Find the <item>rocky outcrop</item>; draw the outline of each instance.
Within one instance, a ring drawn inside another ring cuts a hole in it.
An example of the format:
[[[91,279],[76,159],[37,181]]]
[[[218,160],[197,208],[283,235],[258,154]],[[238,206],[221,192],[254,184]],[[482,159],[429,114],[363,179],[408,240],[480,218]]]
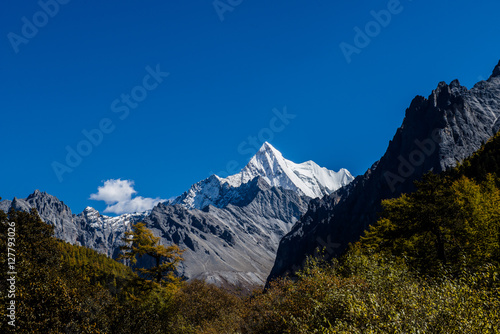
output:
[[[12,202],[13,201],[7,200],[3,200],[1,201],[0,202],[0,210],[5,211],[3,212],[8,212],[9,208],[10,209]]]
[[[35,190],[35,192],[27,197],[25,201],[26,205],[30,208],[36,208],[40,216],[44,221],[49,222],[54,226],[55,233],[57,237],[71,243],[75,244],[80,233],[80,229],[73,220],[73,215],[70,208],[57,198],[44,192],[40,192],[39,190]]]

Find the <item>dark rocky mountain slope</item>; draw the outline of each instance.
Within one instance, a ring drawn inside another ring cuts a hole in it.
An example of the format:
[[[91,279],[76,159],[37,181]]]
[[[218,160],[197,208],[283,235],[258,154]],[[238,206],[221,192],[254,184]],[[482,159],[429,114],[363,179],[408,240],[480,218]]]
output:
[[[479,82],[470,90],[464,87],[456,79],[448,85],[442,81],[427,99],[421,96],[415,97],[408,108],[402,125],[396,132],[383,157],[362,175],[348,185],[325,197],[311,201],[307,212],[286,236],[281,240],[276,260],[269,279],[294,272],[302,266],[307,255],[314,255],[317,248],[326,248],[326,257],[330,258],[341,254],[351,242],[357,241],[367,227],[376,221],[382,199],[393,198],[415,189],[413,183],[429,170],[438,173],[451,167],[468,157],[500,129],[500,61],[488,80]]]

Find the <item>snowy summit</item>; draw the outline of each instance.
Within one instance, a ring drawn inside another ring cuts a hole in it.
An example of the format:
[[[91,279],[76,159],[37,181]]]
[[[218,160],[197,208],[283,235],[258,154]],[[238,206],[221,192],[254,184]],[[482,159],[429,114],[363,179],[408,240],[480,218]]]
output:
[[[173,200],[170,204],[180,204],[190,209],[194,208],[202,209],[208,205],[218,206],[217,203],[224,202],[219,199],[227,192],[228,188],[237,188],[260,176],[268,185],[295,191],[311,198],[316,198],[328,195],[351,182],[354,178],[347,169],[341,169],[337,172],[321,167],[314,162],[310,161],[298,164],[284,158],[282,154],[266,141],[260,149],[240,173],[224,178],[214,175],[193,185],[190,190]]]

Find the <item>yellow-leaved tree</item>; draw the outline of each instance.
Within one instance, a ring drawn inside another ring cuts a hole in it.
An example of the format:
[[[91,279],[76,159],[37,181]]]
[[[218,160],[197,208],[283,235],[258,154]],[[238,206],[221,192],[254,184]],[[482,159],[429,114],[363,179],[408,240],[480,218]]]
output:
[[[148,256],[152,258],[154,262],[153,266],[149,268],[135,268],[136,271],[146,278],[156,282],[161,285],[165,281],[172,283],[176,283],[179,279],[175,274],[177,267],[183,259],[181,255],[184,251],[174,244],[167,247],[160,244],[160,237],[156,237],[146,226],[142,221],[132,226],[132,230],[125,233],[125,237],[121,240],[125,241],[125,245],[120,247],[123,253],[117,258],[120,260],[126,260],[133,264],[137,263],[138,257]]]

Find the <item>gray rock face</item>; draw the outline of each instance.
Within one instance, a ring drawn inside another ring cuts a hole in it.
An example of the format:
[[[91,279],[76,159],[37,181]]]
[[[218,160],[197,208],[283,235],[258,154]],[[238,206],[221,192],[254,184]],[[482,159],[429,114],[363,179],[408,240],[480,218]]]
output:
[[[269,186],[262,178],[256,178],[243,186],[235,204],[231,203],[221,208],[209,205],[202,210],[194,209],[188,210],[184,206],[159,204],[154,208],[149,216],[144,219],[147,225],[157,235],[162,237],[162,242],[167,245],[174,243],[185,249],[184,260],[179,273],[190,279],[196,278],[219,284],[260,285],[264,283],[273,263],[279,241],[306,210],[309,198],[300,196],[294,191]]]
[[[96,210],[88,206],[83,212],[77,215],[73,215],[73,222],[77,230],[76,243],[80,245],[94,249],[110,257],[115,258],[119,255],[119,247],[123,244],[121,240],[124,236],[124,233],[129,230],[133,224],[143,220],[147,216],[148,212],[131,214],[126,214],[116,217],[109,217],[101,214]],[[56,229],[56,236],[58,235]],[[68,240],[63,238],[63,240]]]
[[[12,208],[17,211],[24,211],[28,212],[31,208],[29,204],[27,203],[25,199],[19,199],[15,197],[14,198],[11,202],[11,207],[8,209]]]
[[[362,175],[348,185],[321,199],[316,199],[311,201],[307,212],[286,236],[281,240],[275,263],[268,280],[300,269],[307,255],[313,255],[317,248],[326,248],[327,257],[339,256],[346,248],[348,243],[357,241],[370,224],[374,223],[381,208],[381,200],[397,197],[401,194],[414,190],[413,182],[428,171],[440,172],[455,165],[472,154],[500,129],[500,62],[488,80],[479,82],[470,91],[459,84],[458,79],[448,85],[442,81],[428,98],[417,96],[408,108],[402,125],[397,131],[384,156]]]
[[[89,247],[109,256],[113,256],[117,254],[118,248],[121,244],[121,238],[126,230],[130,229],[130,225],[144,218],[147,213],[143,214],[128,214],[117,217],[112,217],[102,216],[94,209],[88,207],[79,215],[72,214],[71,209],[61,201],[55,197],[39,190],[34,190],[36,191],[25,199],[14,198],[12,201],[3,200],[0,204],[0,210],[7,212],[11,207],[18,211],[23,211],[27,212],[34,208],[38,211],[41,219],[46,222],[54,225],[54,232],[56,237],[70,243]]]
[[[258,190],[257,189],[250,187],[250,182],[243,184],[239,187],[232,187],[227,183],[223,183],[219,177],[215,175],[211,175],[210,177],[193,185],[191,189],[175,199],[169,204],[174,205],[181,205],[189,209],[193,208],[202,209],[205,207],[210,205],[215,207],[222,208],[230,204],[241,206],[248,204],[248,201],[252,199],[255,194],[250,193]],[[196,206],[188,202],[190,201],[189,196],[192,195],[193,189],[203,189],[200,193],[195,195],[203,197]]]
[[[50,222],[55,228],[55,233],[57,237],[72,243],[76,243],[76,240],[79,230],[73,221],[73,216],[69,207],[55,197],[39,190],[35,190],[33,194],[29,195],[26,199],[21,199],[15,198],[11,201],[2,201],[1,210],[8,212],[12,208],[17,211],[22,211],[29,212],[32,208],[36,208],[43,221]]]
[[[8,211],[11,206],[12,201],[8,200],[4,200],[0,201],[0,210],[5,211],[3,212],[8,212]]]
[[[79,229],[75,224],[73,220],[73,215],[70,208],[57,198],[44,192],[40,192],[39,190],[35,190],[35,192],[27,197],[25,201],[26,205],[30,208],[36,208],[40,216],[44,221],[49,222],[55,227],[55,233],[57,237],[71,243],[75,244],[79,233]],[[25,207],[23,211],[27,211]]]

